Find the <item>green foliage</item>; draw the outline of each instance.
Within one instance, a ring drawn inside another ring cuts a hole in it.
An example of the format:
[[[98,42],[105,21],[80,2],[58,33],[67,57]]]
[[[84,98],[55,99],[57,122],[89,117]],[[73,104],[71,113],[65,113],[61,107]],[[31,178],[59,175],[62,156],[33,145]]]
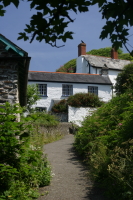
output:
[[[28,85],[27,88],[27,109],[30,113],[33,109],[32,108],[32,104],[33,106],[36,102],[36,101],[40,99],[39,93],[38,92],[38,88],[36,84],[30,84],[32,85]]]
[[[62,66],[58,69],[57,68],[56,72],[61,72],[74,73],[76,72],[76,59],[73,59],[69,61]]]
[[[18,122],[16,121],[18,114],[22,112],[22,109],[17,104],[12,106],[8,103],[4,104],[6,105],[1,106],[0,111],[1,115],[0,116],[0,147],[1,151],[0,156],[0,199],[4,199],[23,200],[23,199],[30,200],[39,196],[37,190],[39,186],[44,186],[50,183],[50,168],[47,161],[46,156],[45,158],[42,151],[42,147],[37,145],[35,148],[32,144],[32,140],[31,131],[33,134],[33,130],[29,124],[25,124],[22,122]]]
[[[133,57],[128,53],[123,53],[117,56],[120,58],[118,59],[127,60],[133,61]]]
[[[64,99],[58,102],[59,103],[54,104],[51,110],[53,112],[57,113],[62,112],[66,112],[64,113],[68,112],[68,107],[67,100]]]
[[[77,1],[75,0],[73,2],[69,1],[65,1],[63,2],[60,0],[56,1],[56,2],[52,0],[47,2],[32,0],[34,1],[29,0],[27,0],[31,2],[30,6],[32,10],[33,9],[37,11],[36,12],[31,18],[30,24],[26,24],[26,29],[25,27],[24,32],[19,33],[20,36],[17,38],[26,40],[30,39],[30,43],[31,42],[36,38],[40,43],[43,39],[47,43],[48,43],[52,46],[56,46],[57,48],[56,41],[61,39],[64,43],[68,39],[73,39],[72,34],[73,36],[73,32],[65,30],[69,23],[74,22],[74,19],[71,18],[69,10],[70,11],[71,9],[74,13],[81,12],[87,12],[88,10],[89,1],[83,0],[82,1],[77,3]],[[32,35],[32,38],[29,37]]]
[[[133,121],[133,92],[129,92],[128,92],[118,96],[113,98],[109,103],[105,104],[101,107],[90,117],[86,117],[85,121],[82,124],[75,136],[75,143],[74,145],[79,154],[83,156],[85,161],[90,166],[91,172],[94,178],[98,181],[100,181],[100,185],[106,186],[106,193],[110,198],[115,200],[119,199],[126,200],[132,200],[133,194],[133,186],[132,188],[133,180],[133,170],[132,172],[133,162],[133,131],[132,127]]]
[[[129,64],[124,67],[122,72],[118,74],[117,78],[116,79],[116,83],[114,89],[115,87],[115,91],[117,95],[122,94],[128,90],[133,90],[133,64]]]
[[[98,107],[102,105],[103,104],[102,100],[101,102],[98,96],[91,93],[76,93],[75,95],[69,96],[67,100],[64,99],[53,105],[52,110],[51,108],[52,112],[58,113],[61,112],[68,112],[68,105],[72,106],[73,107]]]
[[[27,120],[32,122],[34,119],[34,125],[38,125],[48,127],[53,127],[58,125],[59,123],[54,115],[51,115],[45,112],[35,112],[31,114],[30,114],[28,118],[29,119]]]
[[[118,193],[119,191],[123,199],[128,199],[132,200],[133,198],[133,170],[132,172],[133,166],[133,139],[131,139],[123,143],[121,147],[116,146],[114,150],[112,155],[111,156],[111,163],[108,167],[108,170],[111,176],[116,179],[116,180],[119,184]]]
[[[98,107],[102,105],[102,103],[97,95],[90,93],[77,93],[73,95],[68,97],[67,101],[68,105],[75,107]]]
[[[106,23],[102,30],[100,37],[101,39],[105,39],[109,36],[113,46],[117,48],[122,47],[122,43],[125,45],[128,40],[129,32],[129,28],[133,26],[133,17],[132,13],[133,9],[133,5],[131,0],[126,1],[122,0],[111,1],[101,0],[82,0],[78,1],[74,0],[72,1],[68,0],[63,2],[60,0],[56,1],[52,0],[46,1],[28,0],[30,3],[30,8],[37,12],[31,17],[30,24],[26,24],[26,27],[23,32],[19,33],[18,39],[22,39],[26,40],[30,39],[30,43],[35,39],[40,42],[44,40],[52,46],[57,46],[56,41],[61,39],[64,43],[68,39],[72,39],[73,32],[69,31],[64,31],[69,24],[74,22],[74,19],[71,18],[71,14],[70,10],[75,13],[82,12],[89,12],[89,6],[94,6],[92,5],[98,4],[99,12],[101,12],[102,18],[106,20]],[[12,3],[17,7],[19,6],[20,0],[1,0],[0,12],[0,16],[4,16],[5,12],[5,8]],[[130,53],[133,54],[133,51]]]
[[[97,49],[90,50],[92,51],[87,52],[87,54],[94,55],[103,56],[107,57],[111,57],[111,51],[112,47],[107,47],[103,48]],[[123,53],[122,49],[118,49],[118,55],[122,55]]]

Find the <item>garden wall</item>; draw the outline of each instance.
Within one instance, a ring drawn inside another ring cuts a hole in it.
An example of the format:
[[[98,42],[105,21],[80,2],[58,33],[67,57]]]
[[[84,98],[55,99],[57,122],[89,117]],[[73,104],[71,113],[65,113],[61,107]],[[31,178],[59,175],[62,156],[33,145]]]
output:
[[[81,122],[83,121],[85,117],[89,115],[90,117],[92,114],[97,108],[92,108],[88,107],[84,108],[82,107],[78,108],[69,106],[68,109],[68,122],[72,122],[77,125],[80,126],[81,126]]]
[[[64,135],[71,133],[73,132],[69,131],[73,129],[72,124],[73,123],[64,122],[62,122],[57,125],[59,126],[53,127],[48,127],[42,126],[40,127],[40,131],[43,132],[47,133],[50,132],[52,134],[54,134],[58,132],[59,134]]]

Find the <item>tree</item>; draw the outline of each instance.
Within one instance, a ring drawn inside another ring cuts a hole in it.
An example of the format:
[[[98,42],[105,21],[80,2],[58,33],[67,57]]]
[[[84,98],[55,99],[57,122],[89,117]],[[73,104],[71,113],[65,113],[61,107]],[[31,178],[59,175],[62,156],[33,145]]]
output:
[[[90,50],[92,51],[87,52],[87,54],[101,56],[110,57],[111,55],[111,49],[113,48],[109,47],[104,47],[106,48],[94,49]],[[121,55],[123,53],[122,49],[118,49],[118,55]]]
[[[38,94],[38,89],[37,85],[33,84],[32,85],[28,85],[27,92],[27,109],[30,113],[32,110],[32,104],[33,106],[36,102],[36,101],[40,99],[39,92]]]
[[[76,71],[76,59],[72,59],[56,70],[56,72],[62,72],[75,73]],[[92,51],[87,52],[87,54],[101,56],[110,57],[111,55],[111,47],[107,47],[103,48],[97,49],[90,50]],[[118,49],[118,58],[120,59],[127,60],[131,60],[129,61],[133,60],[133,57],[128,53],[123,53],[122,49]]]
[[[43,39],[47,43],[53,46],[57,47],[57,40],[61,40],[65,43],[67,39],[72,39],[73,32],[69,31],[65,31],[65,29],[69,24],[74,22],[74,19],[71,18],[71,11],[77,14],[79,12],[89,12],[89,6],[94,6],[92,5],[98,4],[99,8],[99,12],[102,14],[102,18],[106,20],[106,23],[101,33],[100,38],[103,39],[107,38],[109,36],[113,46],[117,49],[123,45],[124,45],[128,52],[133,55],[133,50],[131,53],[126,45],[128,40],[129,30],[130,27],[133,26],[133,0],[112,0],[114,1],[106,0],[49,0],[27,0],[30,4],[31,9],[35,9],[36,13],[31,18],[30,24],[26,24],[26,27],[23,32],[19,33],[19,39],[29,40],[29,38],[31,43],[35,39],[41,42]],[[1,3],[0,8],[0,16],[4,16],[5,12],[5,8],[12,3],[17,7],[19,6],[20,0],[0,0]]]
[[[69,61],[62,66],[58,69],[57,68],[56,72],[62,72],[75,73],[76,71],[76,59],[73,59]]]
[[[133,63],[131,64],[129,64],[124,67],[122,72],[118,74],[117,78],[116,79],[116,83],[114,89],[115,87],[115,91],[117,95],[119,95],[125,93],[125,92],[130,90],[133,91]]]

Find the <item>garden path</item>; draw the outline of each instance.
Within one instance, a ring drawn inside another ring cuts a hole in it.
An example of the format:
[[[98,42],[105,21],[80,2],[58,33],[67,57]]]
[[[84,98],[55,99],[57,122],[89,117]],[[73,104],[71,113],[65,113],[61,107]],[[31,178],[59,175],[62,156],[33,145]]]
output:
[[[58,141],[48,144],[44,146],[44,151],[47,155],[52,168],[53,177],[50,185],[40,189],[40,193],[44,193],[48,195],[41,196],[38,200],[88,200],[105,200],[103,196],[102,197],[102,192],[98,188],[94,188],[92,183],[89,177],[87,176],[88,172],[85,166],[80,162],[78,158],[75,154],[73,148],[74,136],[70,134],[68,134],[62,139]]]

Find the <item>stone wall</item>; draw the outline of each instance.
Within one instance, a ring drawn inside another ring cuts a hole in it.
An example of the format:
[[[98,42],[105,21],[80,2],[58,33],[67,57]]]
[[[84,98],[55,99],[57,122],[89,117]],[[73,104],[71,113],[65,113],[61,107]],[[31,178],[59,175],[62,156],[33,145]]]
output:
[[[65,134],[73,133],[73,128],[72,123],[64,122],[62,122],[57,125],[59,126],[53,127],[45,127],[41,126],[40,129],[41,132],[48,133],[48,132],[52,134],[57,133],[57,132],[62,135],[67,135]]]
[[[8,102],[12,104],[14,103],[18,103],[18,78],[17,71],[16,67],[10,66],[10,65],[8,66],[0,66],[0,104],[2,104],[6,102]]]
[[[51,114],[57,117],[58,121],[63,122],[68,122],[68,113],[57,113],[51,112]]]

